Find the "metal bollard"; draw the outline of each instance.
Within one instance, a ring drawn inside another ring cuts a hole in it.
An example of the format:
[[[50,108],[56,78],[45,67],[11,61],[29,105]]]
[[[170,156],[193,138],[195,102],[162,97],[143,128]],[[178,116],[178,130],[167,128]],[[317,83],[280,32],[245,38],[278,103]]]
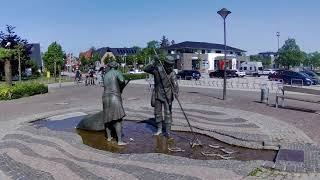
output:
[[[267,84],[262,84],[261,87],[261,93],[260,102],[263,103],[267,100],[267,105],[268,103],[269,96],[268,98],[269,94],[269,90],[267,86]]]

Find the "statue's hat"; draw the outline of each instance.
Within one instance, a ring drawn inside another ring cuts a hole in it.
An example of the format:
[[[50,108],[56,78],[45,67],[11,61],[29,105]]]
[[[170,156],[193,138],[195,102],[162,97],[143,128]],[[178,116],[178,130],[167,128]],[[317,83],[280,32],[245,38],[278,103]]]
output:
[[[116,61],[112,61],[108,63],[108,66],[111,68],[117,68],[118,67],[118,63]]]
[[[171,56],[166,56],[164,63],[171,65],[174,65],[175,61],[173,57]]]

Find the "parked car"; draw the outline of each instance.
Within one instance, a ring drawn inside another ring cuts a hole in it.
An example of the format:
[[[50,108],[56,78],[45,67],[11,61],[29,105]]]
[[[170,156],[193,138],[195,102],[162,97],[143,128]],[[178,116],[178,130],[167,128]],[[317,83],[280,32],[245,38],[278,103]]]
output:
[[[282,79],[282,76],[281,76],[284,70],[275,70],[275,72],[268,75],[268,79],[272,81],[277,81]]]
[[[263,67],[262,62],[242,62],[240,66],[240,70],[245,72],[247,76],[248,75],[258,76],[262,75],[262,73]]]
[[[284,83],[289,84],[299,84],[307,86],[309,86],[313,84],[313,82],[311,78],[303,73],[293,71],[289,71],[283,71],[283,73],[281,75],[282,78]]]
[[[145,72],[137,69],[132,69],[127,73],[132,74],[141,74]]]
[[[209,73],[209,77],[212,78],[214,77],[221,78],[219,77],[223,78],[224,76],[224,70],[216,70],[216,71]],[[236,71],[234,70],[226,70],[226,76],[229,77],[237,77]]]
[[[177,75],[177,79],[178,78],[189,80],[193,79],[197,80],[200,79],[201,75],[201,73],[199,71],[195,70],[184,70],[180,71]]]
[[[320,79],[318,75],[315,73],[311,71],[306,70],[302,70],[304,71],[301,71],[301,73],[304,73],[308,75],[313,80],[313,84],[315,85],[320,83]]]
[[[275,73],[275,70],[271,69],[264,69],[262,72],[263,75],[267,75]]]
[[[247,74],[243,71],[237,70],[235,70],[236,76],[239,77],[245,77],[246,75]]]

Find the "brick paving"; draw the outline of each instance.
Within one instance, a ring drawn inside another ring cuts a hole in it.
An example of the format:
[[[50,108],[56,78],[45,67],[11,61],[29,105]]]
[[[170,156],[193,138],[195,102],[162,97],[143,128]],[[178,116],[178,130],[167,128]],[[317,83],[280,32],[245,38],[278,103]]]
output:
[[[228,91],[228,101],[220,101],[221,91],[216,89],[182,88],[180,98],[185,108],[190,110],[188,114],[199,132],[204,133],[225,141],[236,144],[242,140],[247,143],[251,141],[256,143],[237,144],[250,147],[261,143],[260,148],[267,145],[291,149],[299,149],[304,151],[304,162],[299,164],[294,162],[275,162],[277,163],[258,161],[251,162],[227,161],[200,161],[155,154],[142,155],[117,155],[107,152],[103,152],[84,146],[76,136],[65,133],[43,130],[36,131],[23,122],[33,119],[74,112],[89,112],[101,109],[101,97],[102,89],[97,87],[76,87],[70,86],[59,89],[51,88],[49,94],[25,98],[12,101],[0,102],[1,113],[0,118],[1,127],[0,132],[2,139],[0,145],[2,167],[9,167],[4,169],[0,168],[3,174],[14,179],[28,177],[24,179],[33,179],[30,174],[40,176],[36,179],[60,179],[67,176],[71,179],[78,179],[86,177],[93,179],[107,178],[112,179],[120,175],[124,179],[149,179],[154,176],[158,179],[210,179],[214,178],[221,179],[257,178],[248,176],[249,172],[258,167],[274,168],[264,171],[260,177],[289,179],[296,176],[311,178],[318,177],[319,157],[319,134],[316,133],[320,117],[313,113],[288,109],[277,109],[255,102],[259,97],[259,93],[239,91]],[[125,90],[124,99],[127,104],[126,109],[132,120],[152,116],[152,111],[149,107],[150,92],[146,86],[132,85]],[[174,129],[187,130],[186,124],[176,106],[174,115],[176,119]],[[287,102],[296,107],[302,107],[309,109],[317,110],[317,106],[293,102]],[[310,174],[298,174],[290,171],[283,176],[283,171],[273,176],[277,169],[286,171],[291,168],[295,172],[306,172]],[[35,163],[24,164],[29,159],[33,159]],[[25,170],[19,174],[15,173],[17,168]],[[62,170],[58,173],[55,167],[61,166]]]

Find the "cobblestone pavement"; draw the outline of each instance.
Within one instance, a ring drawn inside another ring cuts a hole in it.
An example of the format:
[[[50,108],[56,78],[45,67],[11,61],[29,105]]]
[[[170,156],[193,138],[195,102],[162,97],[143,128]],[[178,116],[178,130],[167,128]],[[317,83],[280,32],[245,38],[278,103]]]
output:
[[[296,128],[297,124],[291,123],[302,117],[316,117],[311,113],[286,109],[275,109],[253,101],[259,94],[228,91],[230,98],[226,101],[222,101],[217,98],[220,92],[202,89],[183,88],[180,97],[182,99],[184,108],[188,109],[188,115],[198,131],[228,142],[246,146],[273,146],[281,145],[279,148],[293,150],[303,150],[304,162],[286,161],[279,160],[275,163],[262,161],[243,162],[230,160],[224,161],[202,161],[157,154],[137,155],[118,155],[93,149],[82,144],[80,138],[67,132],[59,132],[46,129],[40,129],[36,130],[23,122],[33,119],[49,117],[59,114],[66,116],[67,113],[83,112],[85,113],[101,109],[101,89],[94,87],[66,87],[61,89],[51,89],[49,94],[0,103],[1,114],[0,119],[0,127],[0,150],[1,154],[0,159],[0,177],[16,179],[99,179],[113,179],[117,177],[121,179],[237,179],[246,178],[253,179],[266,177],[270,179],[290,179],[295,176],[309,179],[318,177],[319,167],[319,148],[315,136],[311,133],[300,127]],[[124,99],[126,103],[126,111],[131,120],[139,120],[152,116],[152,111],[149,107],[149,93],[147,87],[134,85],[125,90]],[[174,110],[175,123],[174,129],[188,130],[177,105]],[[249,176],[250,172],[259,167],[265,167],[261,176]],[[308,105],[303,107],[312,109],[317,108]],[[278,172],[277,169],[282,170],[276,175],[269,172]],[[301,104],[291,102],[295,107]],[[289,171],[284,176],[282,171]],[[309,172],[307,174],[293,172]],[[317,126],[317,121],[312,123]],[[311,139],[305,133],[309,135]]]

